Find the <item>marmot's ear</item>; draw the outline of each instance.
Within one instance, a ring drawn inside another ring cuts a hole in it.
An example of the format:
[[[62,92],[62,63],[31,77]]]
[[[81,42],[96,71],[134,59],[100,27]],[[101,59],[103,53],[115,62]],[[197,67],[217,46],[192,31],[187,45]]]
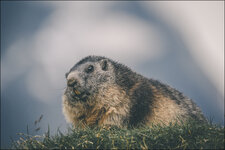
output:
[[[102,70],[107,71],[108,69],[108,64],[109,66],[108,61],[109,60],[103,59],[103,61],[102,59],[100,63]]]

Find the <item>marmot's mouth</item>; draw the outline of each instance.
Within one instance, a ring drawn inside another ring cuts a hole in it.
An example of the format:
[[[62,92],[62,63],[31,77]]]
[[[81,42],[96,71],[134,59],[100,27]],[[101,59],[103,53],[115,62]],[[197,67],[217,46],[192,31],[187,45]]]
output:
[[[68,90],[69,97],[70,95],[70,100],[74,102],[77,101],[84,101],[85,102],[90,94],[87,92],[82,92],[76,89],[74,89],[69,91]]]

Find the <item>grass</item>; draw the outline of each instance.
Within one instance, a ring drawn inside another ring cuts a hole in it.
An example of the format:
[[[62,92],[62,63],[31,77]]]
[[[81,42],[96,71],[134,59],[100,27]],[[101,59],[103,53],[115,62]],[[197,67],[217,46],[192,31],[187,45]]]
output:
[[[69,128],[68,133],[64,134],[58,131],[56,135],[51,136],[48,130],[44,136],[32,136],[24,134],[20,134],[20,140],[12,142],[12,148],[19,149],[224,149],[224,127],[219,126],[211,123],[207,124],[200,124],[194,121],[188,121],[187,123],[180,125],[176,124],[167,126],[154,125],[150,128],[151,127],[143,127],[128,129],[120,128],[116,127],[106,128],[97,128],[91,129],[87,127],[83,129],[77,128],[73,129]]]

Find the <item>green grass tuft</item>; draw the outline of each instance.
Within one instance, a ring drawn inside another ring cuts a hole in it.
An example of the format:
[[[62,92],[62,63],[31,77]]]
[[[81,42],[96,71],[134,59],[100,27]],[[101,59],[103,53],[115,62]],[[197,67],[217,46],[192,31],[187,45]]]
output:
[[[176,124],[168,126],[155,125],[151,127],[142,127],[130,129],[126,129],[115,127],[107,128],[98,128],[92,129],[88,128],[82,129],[77,128],[73,129],[69,128],[67,134],[64,134],[59,131],[55,136],[51,136],[48,130],[44,136],[33,136],[21,134],[20,140],[13,142],[12,148],[21,149],[224,149],[224,127],[219,126],[211,123],[209,124],[200,124],[193,121],[188,121],[190,122],[180,125]]]

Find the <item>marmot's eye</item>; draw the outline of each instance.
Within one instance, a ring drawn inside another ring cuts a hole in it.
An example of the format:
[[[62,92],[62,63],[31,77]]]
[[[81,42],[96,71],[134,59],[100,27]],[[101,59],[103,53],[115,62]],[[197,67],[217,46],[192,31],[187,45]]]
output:
[[[89,65],[86,69],[86,71],[85,69],[86,73],[90,73],[94,71],[94,69],[93,65]]]

